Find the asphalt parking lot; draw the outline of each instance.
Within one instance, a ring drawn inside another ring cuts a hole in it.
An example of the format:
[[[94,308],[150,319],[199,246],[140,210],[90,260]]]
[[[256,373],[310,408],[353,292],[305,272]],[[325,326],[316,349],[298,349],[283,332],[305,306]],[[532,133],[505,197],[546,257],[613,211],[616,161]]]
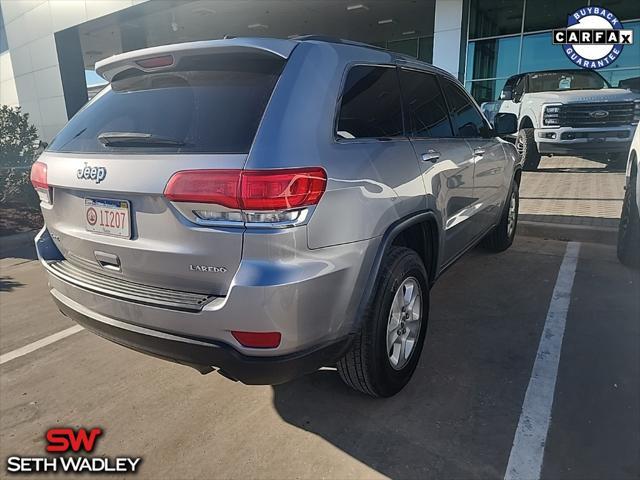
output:
[[[203,376],[188,368],[140,355],[82,331],[0,365],[0,445],[3,477],[8,455],[43,456],[45,447],[44,431],[53,426],[102,427],[105,432],[93,454],[101,456],[143,456],[139,474],[143,478],[502,478],[505,474],[552,297],[568,243],[520,236],[509,251],[494,256],[477,249],[468,254],[442,277],[432,292],[432,310],[425,350],[412,382],[394,398],[376,401],[346,388],[333,370],[324,370],[282,386],[247,387],[214,374]],[[541,478],[639,478],[640,454],[640,275],[620,265],[611,245],[581,243],[569,303]],[[28,244],[3,251],[2,266],[0,354],[4,355],[74,325],[57,311],[48,295],[45,277]]]

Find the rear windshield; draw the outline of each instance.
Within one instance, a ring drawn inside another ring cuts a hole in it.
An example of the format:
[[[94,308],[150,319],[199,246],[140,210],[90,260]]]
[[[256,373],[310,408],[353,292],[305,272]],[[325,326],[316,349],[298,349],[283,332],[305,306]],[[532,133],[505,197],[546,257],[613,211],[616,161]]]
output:
[[[131,69],[117,75],[112,84],[76,114],[49,146],[50,151],[89,153],[120,152],[145,153],[149,151],[171,153],[191,152],[206,153],[248,153],[259,123],[284,63],[283,59],[254,55],[235,55],[231,58],[227,54],[204,57],[189,57],[183,60],[175,71],[144,74],[139,70]],[[133,141],[123,141],[123,137],[133,139]],[[143,143],[139,137],[147,137]],[[109,142],[109,138],[118,140]]]

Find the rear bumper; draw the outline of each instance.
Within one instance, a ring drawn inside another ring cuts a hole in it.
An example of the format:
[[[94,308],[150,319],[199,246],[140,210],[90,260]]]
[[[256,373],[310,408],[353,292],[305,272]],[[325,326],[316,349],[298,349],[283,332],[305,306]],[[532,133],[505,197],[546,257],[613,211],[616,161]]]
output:
[[[323,366],[333,365],[348,350],[350,343],[350,337],[345,337],[333,342],[286,355],[269,357],[245,356],[227,344],[206,339],[189,338],[141,327],[93,313],[56,291],[51,291],[54,300],[61,312],[94,333],[122,346],[163,359],[193,367],[203,373],[207,373],[217,368],[220,373],[227,377],[247,384],[264,385],[280,384],[314,371]]]
[[[159,293],[113,276],[101,283],[96,277],[101,273],[97,269],[82,275],[70,269],[54,268],[64,259],[45,228],[36,238],[36,247],[40,261],[47,271],[50,291],[63,313],[104,337],[133,349],[195,367],[201,371],[211,371],[213,367],[221,369],[223,374],[246,383],[270,384],[283,382],[326,365],[334,364],[343,352],[342,345],[354,330],[354,324],[364,282],[368,277],[379,240],[375,239],[311,251],[290,248],[284,251],[296,256],[290,261],[282,262],[284,248],[273,252],[273,258],[246,255],[226,296],[206,299],[198,306],[184,304],[186,296],[173,299],[166,290]],[[231,332],[235,330],[253,332],[281,332],[282,340],[277,348],[251,348],[240,344]],[[293,231],[272,233],[281,237],[295,235]],[[172,307],[165,305],[168,297],[172,302]]]

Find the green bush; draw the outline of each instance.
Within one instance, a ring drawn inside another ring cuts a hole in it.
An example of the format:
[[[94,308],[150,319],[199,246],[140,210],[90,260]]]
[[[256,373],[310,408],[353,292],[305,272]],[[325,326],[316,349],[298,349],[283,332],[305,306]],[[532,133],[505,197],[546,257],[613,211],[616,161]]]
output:
[[[0,205],[12,204],[17,205],[23,205],[30,208],[37,208],[39,203],[38,198],[29,181],[30,168],[35,159],[36,152],[38,148],[38,137],[36,128],[29,121],[29,114],[21,112],[20,107],[13,108],[2,104],[0,111]]]

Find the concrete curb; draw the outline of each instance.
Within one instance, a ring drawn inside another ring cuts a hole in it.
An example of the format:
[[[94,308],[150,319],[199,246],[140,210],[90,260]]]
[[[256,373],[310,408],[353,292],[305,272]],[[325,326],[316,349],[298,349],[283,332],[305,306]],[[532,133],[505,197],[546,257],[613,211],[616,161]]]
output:
[[[591,243],[598,243],[611,245],[615,245],[617,241],[617,228],[605,227],[597,227],[581,225],[575,225],[526,221],[518,221],[518,233],[522,235],[565,241],[577,241]]]
[[[39,230],[32,230],[25,232],[19,233],[6,236],[0,236],[0,250],[5,251],[15,248],[17,246],[21,246],[28,243],[33,243],[35,237]]]

